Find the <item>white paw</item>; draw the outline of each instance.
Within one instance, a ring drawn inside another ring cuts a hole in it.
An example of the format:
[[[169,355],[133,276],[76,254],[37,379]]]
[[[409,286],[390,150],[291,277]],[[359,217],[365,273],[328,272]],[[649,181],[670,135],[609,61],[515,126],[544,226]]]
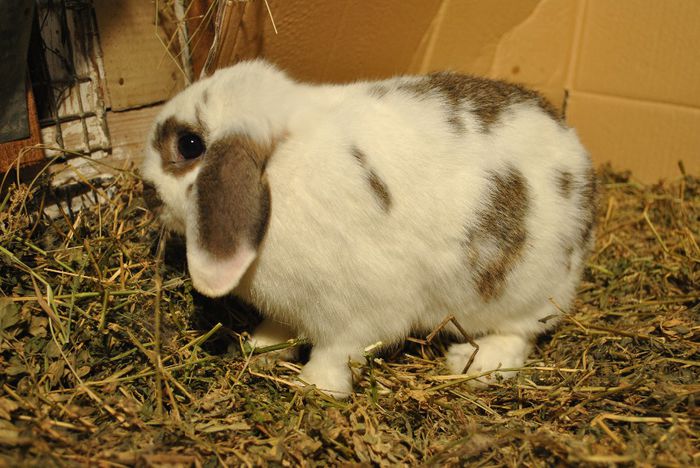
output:
[[[299,351],[297,347],[291,347],[275,351],[259,352],[260,348],[256,346],[251,340],[247,340],[244,345],[243,357],[247,358],[252,351],[255,351],[250,362],[254,369],[273,369],[279,361],[289,361],[293,362],[298,360]],[[228,353],[234,355],[241,355],[240,343],[237,340],[228,344]]]
[[[314,385],[319,390],[339,400],[347,399],[352,392],[353,388],[352,374],[347,362],[328,363],[320,364],[311,360],[302,368],[299,378],[301,385]]]
[[[298,346],[284,348],[284,344],[289,340],[294,338],[290,330],[276,322],[266,319],[257,327],[250,339],[247,343],[251,348],[259,351],[269,347],[281,347],[281,349],[270,350],[256,357],[256,359],[268,365],[281,360],[292,361],[297,359],[298,355]]]
[[[258,325],[252,335],[250,342],[257,348],[267,347],[283,343],[290,339],[294,338],[294,333],[289,328],[282,324],[269,319],[265,319]]]
[[[256,354],[256,358],[260,358],[273,359],[277,361],[298,361],[299,347],[297,346],[290,346],[282,349],[264,350],[268,346],[274,346],[274,347],[283,345],[283,343],[276,343],[264,346],[259,344],[260,343],[251,340],[248,343],[251,349],[255,350]]]
[[[518,335],[488,335],[475,340],[479,348],[470,366],[466,371],[466,375],[478,375],[488,371],[494,371],[500,369],[510,369],[522,367],[530,351],[530,344],[528,340]],[[446,363],[453,374],[463,374],[466,366],[475,350],[474,346],[468,343],[461,343],[451,345],[446,356]],[[479,378],[471,381],[472,385],[482,387],[496,381],[497,377],[508,379],[514,377],[517,373],[517,369],[490,373]]]
[[[286,338],[280,337],[280,338],[259,334],[255,331],[248,341],[249,344],[257,349],[264,348],[277,345],[286,341]]]
[[[299,377],[303,384],[308,385],[315,385],[318,390],[339,400],[343,400],[352,394],[353,381],[349,363],[351,359],[358,362],[360,354],[355,352],[345,352],[340,350],[332,349],[314,348],[311,352],[311,358],[301,370]]]
[[[296,361],[298,356],[297,355],[296,348],[290,348],[280,351],[272,351],[254,355],[249,363],[254,370],[270,370],[276,367],[277,363],[283,361]]]

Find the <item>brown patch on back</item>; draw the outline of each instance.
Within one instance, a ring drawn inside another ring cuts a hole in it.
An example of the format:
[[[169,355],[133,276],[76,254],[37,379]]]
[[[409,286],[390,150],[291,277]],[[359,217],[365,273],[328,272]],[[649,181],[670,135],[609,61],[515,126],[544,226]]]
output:
[[[571,195],[573,179],[573,175],[567,171],[557,171],[557,185],[560,195],[565,198],[569,198]]]
[[[199,231],[200,240],[204,248],[216,257],[226,257],[233,254],[242,241],[248,241],[254,248],[259,245],[266,232],[270,215],[270,193],[268,184],[264,176],[264,167],[272,151],[272,147],[261,145],[244,135],[233,135],[212,143],[208,150],[201,169],[196,181]]]
[[[201,158],[189,160],[186,160],[180,156],[177,150],[177,138],[184,133],[194,133],[205,139],[206,130],[199,118],[199,114],[197,111],[197,117],[198,123],[193,125],[185,122],[180,121],[174,117],[170,117],[157,125],[155,133],[151,142],[152,147],[158,152],[161,158],[161,164],[164,172],[179,176],[184,174],[191,170],[199,163]]]
[[[480,211],[475,227],[470,230],[466,243],[469,265],[473,272],[478,292],[486,303],[500,296],[503,292],[508,273],[513,269],[521,256],[527,236],[525,221],[529,203],[528,187],[522,172],[510,166],[504,173],[494,173],[490,175],[491,190],[488,203],[484,209]]]
[[[458,124],[462,119],[457,120],[462,111],[463,104],[467,103],[471,105],[471,111],[477,115],[486,130],[499,119],[502,112],[510,106],[518,103],[531,102],[538,106],[557,122],[563,123],[562,116],[545,98],[538,93],[519,85],[497,80],[493,80],[449,72],[441,72],[428,75],[423,79],[413,83],[402,85],[400,87],[409,90],[418,95],[425,95],[437,92],[441,94],[450,110],[449,120],[459,131]],[[461,126],[463,131],[463,122]]]
[[[384,211],[388,213],[390,211],[392,203],[392,199],[387,186],[385,182],[378,176],[374,170],[368,167],[366,154],[356,147],[354,145],[351,149],[351,154],[365,170],[367,179],[375,197]]]

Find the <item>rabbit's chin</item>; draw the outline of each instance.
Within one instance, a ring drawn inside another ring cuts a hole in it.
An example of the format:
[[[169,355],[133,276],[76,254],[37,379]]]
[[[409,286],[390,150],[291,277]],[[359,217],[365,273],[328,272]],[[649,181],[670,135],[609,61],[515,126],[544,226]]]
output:
[[[171,209],[167,205],[163,205],[160,212],[159,217],[162,224],[168,229],[176,233],[184,236],[186,231],[185,224],[183,220]]]

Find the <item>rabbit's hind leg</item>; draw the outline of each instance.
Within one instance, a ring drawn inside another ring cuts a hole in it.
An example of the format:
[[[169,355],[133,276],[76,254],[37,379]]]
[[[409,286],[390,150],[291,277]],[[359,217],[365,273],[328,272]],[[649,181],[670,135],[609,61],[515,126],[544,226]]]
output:
[[[470,366],[466,371],[466,375],[479,375],[491,370],[496,372],[483,375],[477,379],[470,381],[474,386],[482,387],[496,381],[497,376],[506,379],[516,376],[518,368],[522,367],[532,348],[531,338],[518,334],[489,334],[474,340],[479,347]],[[457,343],[450,346],[446,356],[447,365],[453,374],[460,374],[465,372],[465,368],[476,349],[471,343]]]

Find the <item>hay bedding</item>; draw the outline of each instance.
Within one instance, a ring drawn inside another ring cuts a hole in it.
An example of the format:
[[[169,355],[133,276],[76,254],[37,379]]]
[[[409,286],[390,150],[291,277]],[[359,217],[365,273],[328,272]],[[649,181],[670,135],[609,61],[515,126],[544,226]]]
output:
[[[159,228],[143,201],[140,181],[126,171],[110,183],[92,187],[82,198],[102,202],[76,212],[64,206],[56,220],[36,214],[52,195],[45,180],[14,188],[2,202],[0,215],[0,460],[8,465],[45,463],[50,465],[161,466],[380,464],[449,464],[545,466],[586,462],[593,464],[699,465],[697,396],[700,391],[698,346],[700,298],[700,179],[687,176],[667,185],[640,186],[624,175],[603,170],[597,244],[572,311],[554,333],[540,340],[536,351],[518,378],[484,390],[472,390],[462,377],[445,375],[442,341],[413,342],[383,358],[368,356],[367,370],[351,400],[339,403],[311,390],[292,390],[288,385],[299,368],[294,363],[269,364],[244,346],[240,333],[251,326],[251,314],[233,300],[211,301],[192,293],[177,242],[159,243]]]

